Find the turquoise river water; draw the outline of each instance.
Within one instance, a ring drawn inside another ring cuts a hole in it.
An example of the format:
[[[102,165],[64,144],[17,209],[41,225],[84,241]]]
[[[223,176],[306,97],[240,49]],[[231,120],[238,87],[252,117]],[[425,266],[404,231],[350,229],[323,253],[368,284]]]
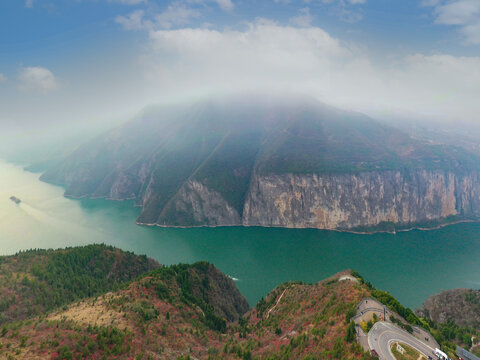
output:
[[[233,227],[180,229],[136,226],[135,221],[140,209],[134,207],[131,201],[117,202],[98,199],[71,200],[63,197],[63,188],[38,181],[39,175],[24,171],[21,167],[0,160],[0,255],[12,254],[20,250],[35,248],[55,248],[101,242],[140,254],[146,254],[164,264],[205,260],[211,262],[227,274],[237,279],[236,284],[252,305],[277,285],[288,280],[315,282],[347,268],[356,269],[377,287],[389,291],[405,305],[414,308],[419,306],[429,295],[443,290],[460,287],[480,288],[480,223],[468,223],[453,225],[438,230],[401,232],[395,235],[389,234],[364,235],[307,229],[251,228]],[[13,195],[19,197],[23,202],[18,205],[8,199]]]

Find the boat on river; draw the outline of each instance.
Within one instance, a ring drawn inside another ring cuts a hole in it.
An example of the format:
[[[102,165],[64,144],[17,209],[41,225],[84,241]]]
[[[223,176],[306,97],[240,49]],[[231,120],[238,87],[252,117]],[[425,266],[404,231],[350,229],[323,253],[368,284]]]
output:
[[[22,201],[20,199],[14,196],[12,196],[11,195],[10,200],[16,203],[17,204],[18,204]]]

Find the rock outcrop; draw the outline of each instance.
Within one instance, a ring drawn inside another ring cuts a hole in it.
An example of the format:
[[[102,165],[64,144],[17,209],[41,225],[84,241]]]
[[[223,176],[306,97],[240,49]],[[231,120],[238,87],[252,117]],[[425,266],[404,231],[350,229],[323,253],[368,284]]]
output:
[[[422,306],[422,307],[415,311],[418,315],[432,320],[438,323],[442,323],[450,320],[461,326],[470,326],[477,327],[480,322],[480,290],[466,289],[452,289],[429,297]]]
[[[208,188],[207,186],[197,181],[189,181],[183,185],[176,195],[167,205],[160,215],[157,224],[162,225],[174,225],[181,226],[185,224],[198,225],[203,225],[207,224],[211,226],[220,225],[242,225],[240,216],[236,210],[217,192]]]

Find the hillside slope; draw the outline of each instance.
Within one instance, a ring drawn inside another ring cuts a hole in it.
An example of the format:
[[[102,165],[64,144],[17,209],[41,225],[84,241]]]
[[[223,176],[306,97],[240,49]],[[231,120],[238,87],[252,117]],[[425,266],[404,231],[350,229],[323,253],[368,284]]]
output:
[[[282,284],[263,297],[252,310],[231,279],[207,262],[160,267],[145,257],[139,257],[110,247],[94,246],[52,251],[37,250],[1,258],[0,271],[10,279],[2,282],[2,293],[15,293],[15,300],[4,314],[9,314],[0,328],[0,358],[11,359],[241,359],[373,359],[355,339],[358,325],[367,333],[381,316],[374,317],[363,303],[386,305],[390,320],[415,335],[412,325],[419,325],[430,331],[449,354],[454,354],[456,344],[470,349],[471,339],[480,336],[480,328],[463,327],[447,322],[438,324],[428,319],[418,318],[388,293],[376,289],[356,272],[345,271],[314,284],[291,282]],[[39,280],[34,279],[41,271],[33,269],[40,265],[49,274]],[[54,299],[63,299],[60,303],[45,302],[40,294],[45,294]],[[128,281],[144,267],[147,272]],[[41,301],[32,304],[31,298]],[[105,278],[111,279],[107,285]]]
[[[452,321],[461,326],[469,326],[480,327],[480,290],[466,289],[455,289],[442,292],[438,294],[430,296],[421,307],[415,312],[424,317],[429,318],[436,322],[441,323],[448,321]]]
[[[431,144],[413,139],[403,132],[375,121],[361,114],[339,110],[309,98],[291,97],[259,97],[203,101],[184,109],[163,109],[148,113],[82,146],[62,162],[42,175],[42,180],[66,186],[66,196],[81,197],[104,197],[108,199],[136,199],[136,204],[143,208],[137,223],[165,226],[248,225],[344,229],[377,226],[387,223],[408,225],[457,218],[476,218],[480,213],[479,158],[460,148]]]
[[[233,286],[213,280],[223,276],[213,266],[205,263],[198,263],[193,265],[181,265],[158,269],[149,273],[121,290],[75,303],[44,316],[5,326],[0,334],[0,353],[7,358],[35,359],[40,358],[55,359],[300,359],[330,358],[335,359],[371,359],[351,337],[347,337],[348,320],[360,299],[369,293],[365,287],[349,281],[338,281],[339,275],[315,284],[290,283],[284,284],[274,290],[252,310],[239,318],[249,307]]]
[[[121,284],[160,266],[157,262],[145,256],[140,256],[105,245],[90,245],[82,247],[70,248],[62,250],[33,250],[21,252],[13,256],[0,256],[0,325],[13,321],[22,320],[80,299],[104,293],[108,291],[118,289]]]

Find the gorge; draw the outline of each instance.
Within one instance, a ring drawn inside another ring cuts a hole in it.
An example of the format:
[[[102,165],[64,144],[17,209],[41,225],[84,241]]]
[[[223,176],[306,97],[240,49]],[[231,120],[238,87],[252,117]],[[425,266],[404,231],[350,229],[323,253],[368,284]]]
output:
[[[462,148],[416,139],[397,129],[376,121],[362,114],[340,110],[309,98],[246,97],[238,99],[212,99],[199,102],[189,107],[165,107],[147,111],[135,119],[81,146],[69,156],[42,175],[41,180],[64,186],[66,197],[100,197],[113,200],[135,199],[135,204],[142,208],[137,224],[167,226],[265,226],[346,230],[389,231],[421,225],[434,226],[448,222],[476,219],[480,213],[479,156]]]

